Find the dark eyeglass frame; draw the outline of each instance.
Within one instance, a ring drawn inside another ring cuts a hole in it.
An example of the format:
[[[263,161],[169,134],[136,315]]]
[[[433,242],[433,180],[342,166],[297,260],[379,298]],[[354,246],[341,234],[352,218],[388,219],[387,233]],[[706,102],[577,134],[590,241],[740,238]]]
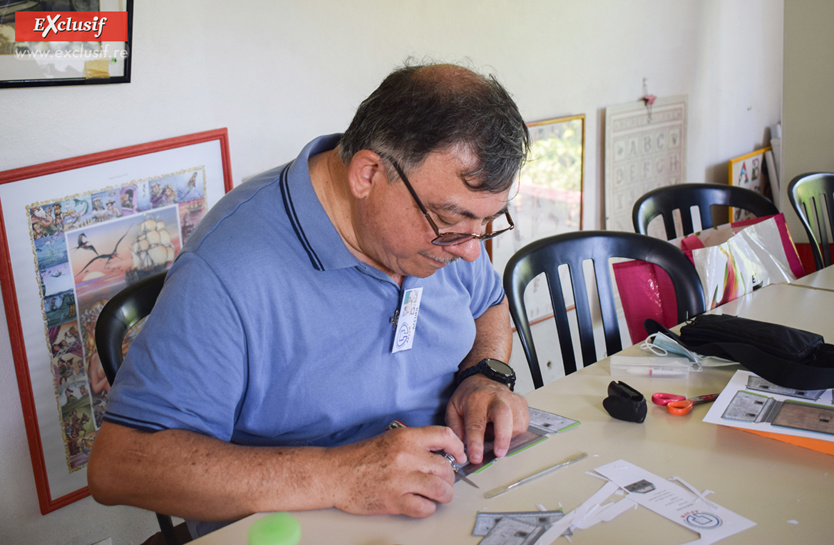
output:
[[[408,190],[413,199],[433,230],[436,236],[430,243],[440,246],[448,246],[461,244],[469,241],[473,239],[482,240],[489,240],[503,233],[514,229],[515,225],[508,211],[504,212],[506,218],[509,226],[503,229],[486,233],[481,235],[470,233],[460,233],[454,232],[440,233],[439,229],[428,213],[426,208],[417,195],[413,187],[409,181],[403,170],[395,159],[386,154],[377,152],[379,156],[390,162]]]

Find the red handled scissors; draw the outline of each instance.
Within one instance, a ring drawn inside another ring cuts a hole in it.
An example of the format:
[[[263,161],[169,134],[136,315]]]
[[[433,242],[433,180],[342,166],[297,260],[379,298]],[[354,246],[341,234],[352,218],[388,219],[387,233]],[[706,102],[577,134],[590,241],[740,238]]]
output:
[[[685,415],[689,413],[695,404],[711,402],[717,398],[719,394],[712,394],[699,396],[688,399],[684,396],[665,393],[654,393],[652,396],[652,402],[657,405],[666,406],[669,413],[676,415]]]

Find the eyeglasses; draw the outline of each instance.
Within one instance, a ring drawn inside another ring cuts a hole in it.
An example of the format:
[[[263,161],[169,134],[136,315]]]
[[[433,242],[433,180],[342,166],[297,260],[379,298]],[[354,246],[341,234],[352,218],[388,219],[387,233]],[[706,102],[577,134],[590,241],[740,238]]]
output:
[[[425,207],[417,195],[411,184],[407,178],[403,170],[395,159],[386,154],[379,153],[377,154],[389,161],[394,168],[406,187],[424,216],[432,228],[436,236],[430,243],[440,246],[448,246],[461,244],[473,239],[482,240],[487,240],[495,237],[514,228],[514,224],[508,211],[503,212],[509,225],[505,228],[480,235],[471,233],[461,233],[451,232],[441,233]]]

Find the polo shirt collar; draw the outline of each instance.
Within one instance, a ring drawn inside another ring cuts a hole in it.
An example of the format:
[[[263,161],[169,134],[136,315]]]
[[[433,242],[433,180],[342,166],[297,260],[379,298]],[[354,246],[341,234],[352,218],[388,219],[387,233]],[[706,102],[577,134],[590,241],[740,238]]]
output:
[[[314,190],[309,172],[309,159],[313,156],[334,149],[338,144],[342,134],[333,134],[317,138],[305,146],[297,158],[289,165],[285,187],[286,193],[287,212],[301,244],[305,247],[315,268],[327,271],[341,268],[356,267],[364,268],[364,264],[355,257],[347,248],[338,232],[322,206]]]

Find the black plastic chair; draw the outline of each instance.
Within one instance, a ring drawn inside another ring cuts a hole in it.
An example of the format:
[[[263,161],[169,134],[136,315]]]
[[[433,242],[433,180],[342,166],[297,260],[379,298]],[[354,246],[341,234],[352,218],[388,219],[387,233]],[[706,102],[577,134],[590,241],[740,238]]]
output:
[[[151,312],[163,285],[166,272],[156,274],[124,288],[105,304],[96,322],[95,333],[96,346],[101,364],[108,381],[112,384],[118,370],[124,360],[123,344],[128,331]],[[175,534],[173,522],[171,516],[155,513],[166,545],[181,545]]]
[[[807,234],[812,247],[815,263],[817,270],[831,265],[830,235],[834,238],[834,173],[824,173],[808,173],[797,176],[791,180],[787,192],[792,206],[799,217]]]
[[[508,297],[511,316],[516,326],[531,373],[535,389],[544,384],[524,300],[525,287],[540,274],[545,273],[552,304],[565,375],[577,370],[566,300],[558,270],[561,265],[568,266],[573,295],[583,367],[598,362],[594,338],[592,312],[583,264],[585,260],[592,260],[607,353],[611,355],[623,349],[609,264],[609,258],[634,259],[656,264],[668,272],[674,286],[677,302],[677,315],[680,323],[705,311],[705,303],[703,289],[695,267],[682,251],[665,241],[640,234],[603,231],[583,231],[548,237],[534,242],[524,247],[511,257],[504,272],[503,285]]]
[[[673,211],[679,209],[683,231],[681,237],[694,233],[691,210],[691,206],[698,206],[702,229],[714,227],[712,206],[726,206],[744,209],[759,217],[780,213],[772,201],[757,192],[737,186],[707,183],[684,183],[660,187],[645,194],[636,201],[633,207],[632,216],[635,233],[648,234],[648,224],[657,216],[662,215],[668,241],[678,237],[675,230]]]

